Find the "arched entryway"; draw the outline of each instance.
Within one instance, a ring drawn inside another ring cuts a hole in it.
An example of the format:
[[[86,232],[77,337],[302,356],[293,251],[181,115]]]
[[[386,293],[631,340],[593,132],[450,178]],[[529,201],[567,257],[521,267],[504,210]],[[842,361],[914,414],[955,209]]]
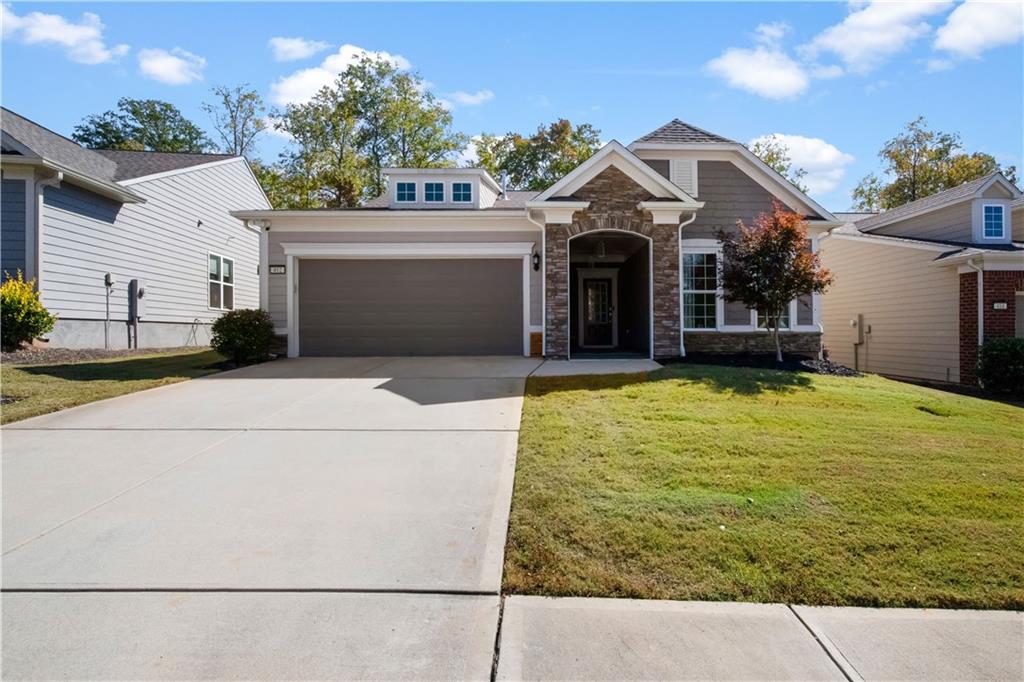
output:
[[[652,290],[652,239],[632,231],[606,229],[586,232],[570,237],[568,245],[569,337],[569,356],[574,358],[599,357],[651,357],[653,329]]]

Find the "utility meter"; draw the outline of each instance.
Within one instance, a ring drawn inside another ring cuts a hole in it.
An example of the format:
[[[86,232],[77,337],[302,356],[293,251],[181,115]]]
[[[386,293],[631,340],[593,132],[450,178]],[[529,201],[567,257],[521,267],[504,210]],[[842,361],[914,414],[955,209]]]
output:
[[[113,287],[116,283],[116,278],[114,274],[107,272],[104,277],[104,285],[109,288]]]
[[[146,307],[146,290],[144,281],[137,279],[131,279],[128,287],[129,303],[129,320],[136,321],[145,317]]]

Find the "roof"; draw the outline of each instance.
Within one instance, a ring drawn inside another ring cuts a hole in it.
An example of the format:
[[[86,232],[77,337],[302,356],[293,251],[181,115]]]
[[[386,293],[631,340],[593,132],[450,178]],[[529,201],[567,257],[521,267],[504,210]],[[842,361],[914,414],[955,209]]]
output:
[[[851,238],[862,241],[875,242],[879,244],[912,245],[922,248],[940,252],[935,261],[947,260],[956,256],[966,254],[976,254],[995,253],[1012,254],[1018,252],[1024,255],[1024,246],[1012,243],[1006,244],[990,244],[982,245],[959,241],[931,239],[916,237],[908,237],[896,235],[885,235],[862,232],[856,223],[847,223],[830,231],[829,235]]]
[[[1015,193],[1019,195],[1019,191],[997,170],[982,177],[957,186],[882,212],[870,217],[857,221],[856,226],[863,231],[869,231],[911,216],[917,214],[936,210],[971,198],[995,181],[1001,180],[1010,187],[1014,187]]]
[[[28,148],[35,157],[49,160],[67,168],[99,180],[110,181],[114,180],[116,169],[115,162],[19,115],[3,107],[0,111],[0,127],[6,135],[10,135],[15,141]],[[6,141],[3,150],[5,154],[10,153]]]
[[[524,209],[526,202],[539,194],[535,191],[526,191],[514,190],[498,197],[492,206],[480,210],[484,211]],[[365,202],[363,206],[352,210],[372,209],[377,210],[410,211],[428,211],[436,209],[425,208],[421,206],[413,207],[393,207],[389,205],[389,196],[382,195]],[[435,210],[463,210],[470,211],[473,209],[454,209],[450,206],[444,206]]]
[[[878,214],[878,211],[866,211],[862,212],[849,211],[845,212],[831,212],[838,219],[843,221],[854,222],[868,218]]]
[[[633,143],[661,143],[678,144],[701,143],[736,143],[733,141],[684,122],[677,118],[638,139]]]
[[[111,161],[116,165],[113,180],[118,181],[123,181],[169,171],[177,170],[221,160],[226,160],[239,157],[229,154],[187,153],[111,150],[93,150],[98,154]]]

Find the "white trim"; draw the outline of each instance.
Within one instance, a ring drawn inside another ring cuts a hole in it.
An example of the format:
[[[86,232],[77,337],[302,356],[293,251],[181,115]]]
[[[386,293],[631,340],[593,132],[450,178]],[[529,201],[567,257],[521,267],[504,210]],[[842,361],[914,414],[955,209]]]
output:
[[[394,184],[393,197],[394,204],[411,204],[420,203],[418,199],[419,193],[419,183],[414,180],[396,180]],[[401,185],[413,185],[413,199],[403,199],[399,198],[399,190]]]
[[[577,268],[577,304],[578,314],[577,320],[579,347],[589,349],[612,349],[618,347],[618,268]],[[585,327],[583,311],[585,306],[583,286],[583,279],[595,279],[608,278],[611,282],[610,301],[612,316],[612,340],[610,345],[585,345],[584,340]]]
[[[662,225],[667,224],[676,225],[680,222],[679,217],[682,212],[693,210],[693,206],[683,202],[659,201],[642,201],[637,204],[638,209],[649,211],[652,215],[654,224]]]
[[[310,211],[242,211],[230,212],[233,217],[248,221],[267,220],[275,232],[362,232],[367,233],[400,232],[537,232],[541,229],[530,220],[524,210],[476,210],[472,209],[436,210],[397,209],[389,210]]]
[[[475,203],[473,189],[473,183],[465,180],[454,180],[449,183],[450,187],[449,188],[451,199],[449,203],[457,205],[471,205]],[[457,184],[468,185],[470,189],[470,197],[468,201],[459,201],[455,200],[454,186]]]
[[[211,311],[226,312],[235,309],[234,303],[235,301],[235,258],[225,256],[220,253],[207,250],[206,286],[207,310]],[[218,282],[221,289],[221,306],[218,308],[209,305],[209,285],[211,281],[209,277],[209,258],[214,257],[220,259],[220,273]],[[226,285],[232,287],[232,307],[228,308],[224,307],[224,289],[225,283],[223,282],[224,272],[224,261],[226,260],[231,262],[232,277],[233,283]]]
[[[530,288],[532,251],[528,254],[522,256],[522,317],[523,339],[523,357],[530,357],[530,336],[532,328],[530,322],[530,310],[531,306],[530,295],[531,290]]]
[[[545,224],[571,224],[574,213],[581,210],[586,210],[590,205],[590,201],[577,201],[541,202],[532,201],[527,203],[526,210],[540,210],[543,214]]]
[[[882,246],[892,246],[925,250],[943,253],[959,248],[952,245],[942,245],[911,240],[907,238],[876,235],[856,235],[834,231],[823,234],[821,239],[837,238],[852,241],[859,241]]]
[[[446,183],[443,181],[425,180],[423,183],[423,204],[439,204],[450,203],[445,201],[446,191]],[[427,199],[427,185],[441,185],[441,199]]]
[[[245,162],[244,157],[238,156],[217,160],[185,167],[150,174],[124,180],[117,183],[123,186],[130,186],[141,183],[165,178],[202,169],[206,169],[237,162]],[[145,154],[148,152],[134,152],[133,153]]]
[[[299,260],[296,256],[288,255],[286,259],[287,281],[286,304],[287,332],[287,356],[291,358],[299,356],[298,312],[297,306],[298,298],[298,278],[297,274]]]
[[[1007,213],[1006,206],[1001,203],[983,203],[981,205],[981,222],[979,235],[982,240],[999,241],[1005,241],[1007,233]],[[1001,234],[997,237],[990,237],[985,234],[985,210],[990,207],[1000,209],[1000,216],[1001,220],[1000,228]]]
[[[612,140],[592,156],[535,198],[534,202],[543,202],[555,196],[570,195],[588,182],[607,167],[615,165],[635,182],[656,196],[671,198],[675,198],[691,207],[698,207],[704,205],[695,201],[691,196],[662,176],[616,140]],[[621,159],[622,163],[614,163],[613,155]]]
[[[647,240],[648,244],[648,274],[649,332],[648,344],[649,348],[649,359],[654,359],[655,346],[654,329],[654,243],[652,237],[628,230],[612,228],[587,231],[568,237],[566,247],[566,271],[567,317],[571,319],[571,243],[574,239],[585,236],[609,232],[622,233]],[[571,359],[572,346],[571,339],[572,320],[567,318],[566,331],[566,358]]]
[[[259,236],[259,306],[262,310],[270,312],[269,302],[269,230],[265,229],[260,229]]]

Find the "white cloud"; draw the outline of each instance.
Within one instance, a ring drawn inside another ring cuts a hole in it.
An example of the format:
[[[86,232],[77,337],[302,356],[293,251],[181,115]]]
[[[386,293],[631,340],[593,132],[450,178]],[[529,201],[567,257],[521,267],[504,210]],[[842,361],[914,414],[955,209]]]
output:
[[[833,79],[841,76],[845,73],[842,67],[835,65],[829,65],[825,66],[815,65],[809,68],[811,76],[816,79]]]
[[[203,78],[202,72],[206,65],[206,59],[178,47],[174,47],[171,51],[160,49],[144,49],[139,51],[138,58],[140,70],[145,76],[169,85],[184,85]]]
[[[854,161],[854,157],[841,151],[833,145],[821,139],[796,135],[776,133],[761,136],[750,141],[750,145],[773,138],[787,148],[792,165],[808,172],[801,181],[812,195],[824,194],[833,190],[838,186],[844,175],[846,166]]]
[[[280,105],[304,103],[314,96],[320,89],[331,84],[350,65],[365,55],[388,60],[400,69],[409,69],[411,65],[408,60],[400,55],[395,55],[382,51],[369,51],[357,46],[346,44],[341,46],[337,52],[327,56],[320,66],[304,69],[283,77],[271,84],[271,101]]]
[[[730,86],[748,91],[771,99],[783,99],[800,95],[808,88],[809,78],[803,67],[784,53],[774,48],[760,46],[753,49],[729,48],[723,54],[707,63],[706,67],[713,73],[725,79]]]
[[[953,61],[946,59],[932,58],[925,61],[926,71],[930,73],[939,72],[951,69],[954,65]]]
[[[480,134],[472,137],[467,145],[459,154],[456,160],[459,167],[475,167],[479,160],[478,155],[477,144],[481,138]]]
[[[755,38],[758,42],[769,45],[777,45],[784,36],[791,31],[791,26],[787,23],[783,21],[777,21],[775,22],[765,23],[758,25],[755,29]]]
[[[933,2],[920,0],[913,2],[873,2],[869,4],[851,4],[851,12],[843,21],[824,30],[809,43],[800,48],[801,54],[808,59],[814,59],[822,53],[834,53],[851,72],[863,74],[877,67],[892,55],[904,50],[915,40],[927,34],[932,29],[923,19],[948,8],[952,3],[948,0]]]
[[[329,48],[330,44],[326,42],[309,40],[299,37],[273,37],[267,42],[273,53],[275,61],[281,62],[305,59],[310,57]]]
[[[495,95],[491,90],[486,89],[471,93],[463,91],[458,91],[445,94],[445,98],[456,105],[463,106],[477,106],[493,99]]]
[[[976,58],[985,50],[1017,42],[1024,34],[1024,5],[1019,2],[982,2],[967,0],[950,13],[945,24],[938,29],[934,43],[936,49],[947,51],[961,57]]]
[[[17,16],[9,5],[3,3],[0,18],[3,28],[2,34],[5,39],[16,39],[26,44],[35,45],[51,45],[63,48],[67,57],[74,62],[91,65],[112,62],[124,56],[129,50],[129,46],[125,44],[108,47],[103,38],[104,27],[98,15],[86,12],[77,23],[67,20],[62,15],[31,12],[23,16]]]

